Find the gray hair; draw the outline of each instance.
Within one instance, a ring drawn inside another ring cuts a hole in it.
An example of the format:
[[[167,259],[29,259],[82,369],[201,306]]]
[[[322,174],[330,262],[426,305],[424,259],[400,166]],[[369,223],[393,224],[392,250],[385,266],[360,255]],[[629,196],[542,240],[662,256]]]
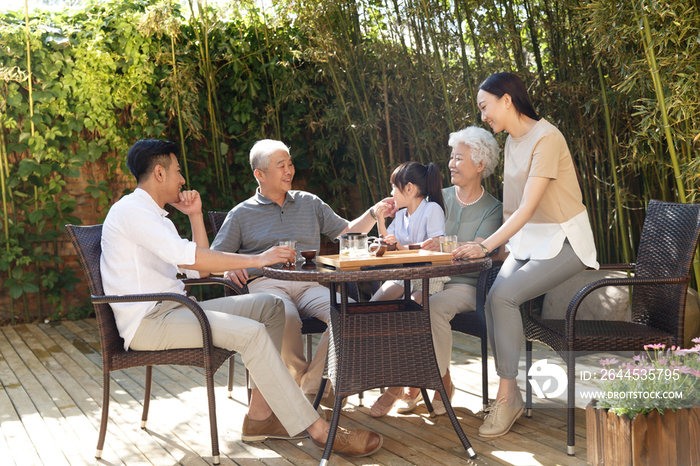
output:
[[[476,166],[484,162],[484,169],[482,173],[482,179],[491,175],[498,164],[500,149],[497,142],[491,133],[484,129],[476,126],[471,126],[455,132],[451,133],[449,137],[448,145],[454,149],[460,142],[469,148],[472,161]]]
[[[284,151],[288,154],[290,154],[290,149],[283,142],[270,139],[264,139],[256,142],[250,152],[250,164],[253,171],[257,169],[264,171],[268,169],[270,161],[270,156],[275,152],[280,150]]]

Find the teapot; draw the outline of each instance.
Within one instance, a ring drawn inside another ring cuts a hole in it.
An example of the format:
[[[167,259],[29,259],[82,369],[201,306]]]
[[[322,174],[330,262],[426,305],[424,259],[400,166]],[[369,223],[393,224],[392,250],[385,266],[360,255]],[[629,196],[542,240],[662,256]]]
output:
[[[369,244],[368,249],[371,255],[378,257],[382,257],[387,250],[389,246],[383,238],[375,238],[373,242]]]

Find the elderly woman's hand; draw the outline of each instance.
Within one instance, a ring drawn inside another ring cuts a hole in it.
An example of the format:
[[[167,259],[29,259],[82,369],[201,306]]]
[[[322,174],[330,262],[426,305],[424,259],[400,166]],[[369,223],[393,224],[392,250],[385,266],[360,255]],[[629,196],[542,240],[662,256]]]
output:
[[[479,243],[473,242],[467,242],[458,247],[452,254],[454,259],[476,259],[485,257],[485,253],[482,247]]]

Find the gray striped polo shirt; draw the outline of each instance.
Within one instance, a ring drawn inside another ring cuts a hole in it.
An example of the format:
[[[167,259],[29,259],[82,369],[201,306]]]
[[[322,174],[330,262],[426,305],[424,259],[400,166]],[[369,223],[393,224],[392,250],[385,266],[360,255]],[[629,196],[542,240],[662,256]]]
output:
[[[262,195],[257,188],[255,195],[231,209],[211,246],[214,250],[247,254],[259,254],[276,245],[282,240],[297,240],[297,252],[304,250],[318,250],[320,246],[320,235],[323,234],[334,240],[347,226],[349,222],[336,214],[330,207],[317,196],[308,192],[291,190],[286,193],[286,198],[282,207]],[[261,275],[260,269],[249,269],[249,276]]]

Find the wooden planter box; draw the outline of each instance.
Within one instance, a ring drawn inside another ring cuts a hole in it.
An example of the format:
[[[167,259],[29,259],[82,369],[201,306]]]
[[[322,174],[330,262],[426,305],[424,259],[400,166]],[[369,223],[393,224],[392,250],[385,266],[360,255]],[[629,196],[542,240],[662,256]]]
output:
[[[613,466],[647,466],[700,465],[700,406],[696,405],[689,409],[680,409],[675,412],[667,408],[662,416],[658,411],[654,411],[645,416],[637,415],[631,422],[627,415],[620,416],[605,409],[596,409],[594,399],[586,408],[587,440],[587,464]]]

